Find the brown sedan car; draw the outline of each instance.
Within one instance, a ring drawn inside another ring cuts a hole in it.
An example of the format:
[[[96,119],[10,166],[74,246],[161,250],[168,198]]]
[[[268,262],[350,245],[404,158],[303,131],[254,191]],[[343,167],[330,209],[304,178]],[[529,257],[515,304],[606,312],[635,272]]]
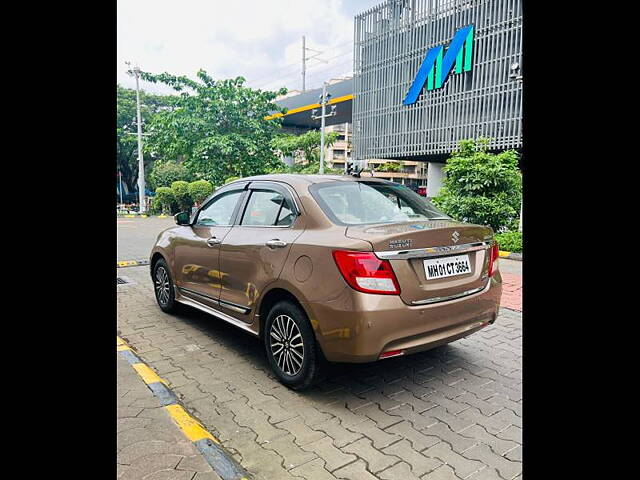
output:
[[[219,188],[193,215],[183,213],[176,215],[177,226],[160,233],[151,254],[151,272],[160,309],[171,312],[182,304],[192,306],[262,338],[269,363],[282,383],[294,389],[308,388],[317,377],[322,362],[369,362],[422,351],[462,338],[496,321],[502,288],[498,264],[498,251],[491,228],[454,221],[406,186],[369,177],[314,175],[272,175],[244,178]]]

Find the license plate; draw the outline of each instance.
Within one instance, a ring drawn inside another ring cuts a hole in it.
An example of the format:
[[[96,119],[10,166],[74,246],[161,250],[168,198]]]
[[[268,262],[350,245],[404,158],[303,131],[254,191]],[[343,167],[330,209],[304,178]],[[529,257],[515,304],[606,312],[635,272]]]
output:
[[[427,259],[423,260],[426,278],[429,280],[455,276],[467,274],[471,272],[469,260],[469,254],[452,256],[443,258]]]

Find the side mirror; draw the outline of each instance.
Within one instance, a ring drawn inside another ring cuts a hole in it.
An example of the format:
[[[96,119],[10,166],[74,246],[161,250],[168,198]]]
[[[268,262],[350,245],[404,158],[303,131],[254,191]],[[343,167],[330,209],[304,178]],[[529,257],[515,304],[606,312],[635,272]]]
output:
[[[177,225],[190,225],[190,216],[189,212],[180,212],[173,216]]]

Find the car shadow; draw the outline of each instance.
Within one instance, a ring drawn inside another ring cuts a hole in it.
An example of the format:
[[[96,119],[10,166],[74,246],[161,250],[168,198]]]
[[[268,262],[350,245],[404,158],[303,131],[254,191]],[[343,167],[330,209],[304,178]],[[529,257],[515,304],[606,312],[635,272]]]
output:
[[[467,352],[453,344],[448,344],[437,348],[403,357],[398,357],[370,363],[325,363],[322,378],[316,385],[307,390],[297,393],[310,399],[322,400],[330,392],[345,390],[355,394],[375,389],[380,389],[380,385],[388,385],[401,379],[405,379],[420,384],[445,375],[442,371],[457,360],[465,360]],[[196,328],[235,353],[277,383],[277,379],[272,372],[261,340],[225,322],[194,308],[187,307],[177,316],[182,321]],[[341,400],[338,393],[334,400]]]

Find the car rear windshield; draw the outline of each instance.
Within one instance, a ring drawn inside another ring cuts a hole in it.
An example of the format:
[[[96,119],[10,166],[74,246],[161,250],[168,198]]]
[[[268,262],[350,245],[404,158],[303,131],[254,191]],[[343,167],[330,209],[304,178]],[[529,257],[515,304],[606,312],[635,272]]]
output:
[[[315,184],[310,187],[311,193],[323,210],[333,222],[339,225],[356,225],[378,223],[396,223],[419,220],[449,219],[449,217],[440,211],[431,203],[407,187],[399,184],[360,181],[356,182],[335,181]]]

